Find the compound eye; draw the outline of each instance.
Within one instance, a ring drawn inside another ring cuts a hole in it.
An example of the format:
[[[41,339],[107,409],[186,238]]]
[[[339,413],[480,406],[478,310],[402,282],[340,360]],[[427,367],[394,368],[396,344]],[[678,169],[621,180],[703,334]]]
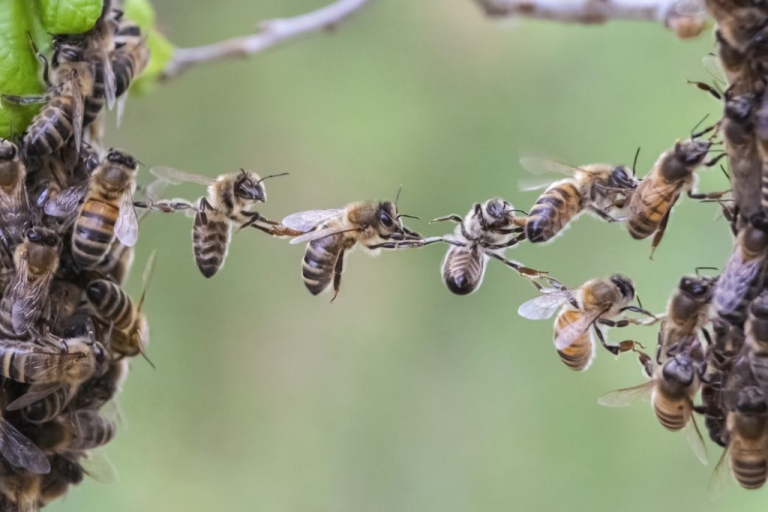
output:
[[[25,234],[25,238],[30,241],[33,242],[37,242],[41,241],[41,237],[39,233],[33,228],[31,228],[26,230]]]
[[[389,215],[389,214],[383,211],[382,210],[379,217],[381,222],[385,227],[390,228],[394,225],[394,223],[392,219]]]

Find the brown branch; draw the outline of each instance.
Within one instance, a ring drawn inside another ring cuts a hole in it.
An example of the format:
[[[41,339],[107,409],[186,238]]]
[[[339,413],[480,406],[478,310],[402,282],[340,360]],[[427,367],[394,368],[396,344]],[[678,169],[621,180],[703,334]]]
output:
[[[372,0],[339,0],[334,3],[314,11],[291,18],[269,20],[261,23],[258,32],[253,35],[233,38],[209,45],[191,48],[177,48],[162,74],[163,79],[174,77],[192,66],[210,62],[238,58],[245,58],[306,35],[322,31],[331,31]]]

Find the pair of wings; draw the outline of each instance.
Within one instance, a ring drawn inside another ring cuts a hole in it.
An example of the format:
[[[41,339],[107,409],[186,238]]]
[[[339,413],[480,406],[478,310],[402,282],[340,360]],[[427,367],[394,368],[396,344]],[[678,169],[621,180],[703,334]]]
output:
[[[651,380],[637,386],[616,390],[608,393],[597,400],[600,405],[611,407],[622,407],[631,405],[641,399],[651,395],[654,388],[654,381]],[[700,431],[696,422],[692,408],[693,404],[686,397],[688,410],[690,415],[684,429],[687,441],[695,455],[702,464],[706,465],[708,461],[707,451]]]
[[[570,290],[558,290],[556,291],[546,291],[543,295],[527,301],[518,308],[518,314],[524,318],[536,320],[551,318],[558,308],[569,303],[574,298],[574,292]],[[570,346],[589,330],[592,325],[603,315],[607,312],[607,308],[586,313],[582,313],[576,321],[567,325],[558,334],[554,342],[557,349],[562,350]]]
[[[50,464],[44,453],[29,439],[17,430],[13,425],[0,416],[0,453],[13,467],[22,468],[34,474],[46,474],[51,471]]]
[[[134,207],[131,188],[129,186],[122,194],[119,201],[119,213],[114,229],[115,235],[122,244],[131,247],[137,242],[139,229],[139,220]],[[91,185],[92,178],[86,184],[70,187],[61,191],[46,202],[44,208],[45,214],[55,217],[66,217],[75,214]]]
[[[544,176],[550,174],[558,174],[570,176],[574,176],[578,173],[591,174],[595,174],[595,172],[588,169],[576,166],[550,159],[530,156],[526,156],[519,159],[520,165],[530,173],[537,176]],[[541,181],[536,180],[525,183],[521,183],[520,191],[533,191],[547,188],[553,183],[552,179],[548,179]]]
[[[355,227],[346,226],[342,223],[335,226],[320,227],[325,223],[333,219],[340,217],[344,214],[345,209],[328,209],[326,210],[311,210],[292,214],[284,218],[281,223],[288,228],[304,233],[304,234],[294,238],[289,243],[296,244],[309,242],[331,236],[341,233],[359,230]]]
[[[49,273],[40,277],[33,283],[29,284],[29,270],[26,258],[21,258],[13,280],[8,289],[8,302],[12,304],[11,319],[14,332],[18,335],[22,335],[28,332],[39,315],[41,307],[47,300],[53,275]]]

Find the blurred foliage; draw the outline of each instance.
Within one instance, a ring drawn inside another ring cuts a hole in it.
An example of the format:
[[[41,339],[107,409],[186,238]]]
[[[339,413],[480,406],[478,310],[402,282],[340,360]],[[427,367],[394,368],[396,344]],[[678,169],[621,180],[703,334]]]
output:
[[[122,398],[123,428],[106,451],[120,473],[120,482],[107,487],[89,479],[50,511],[135,510],[383,511],[572,510],[673,511],[764,510],[767,492],[733,489],[719,503],[708,500],[707,483],[720,452],[710,443],[710,467],[699,465],[681,434],[665,432],[646,403],[619,410],[598,407],[596,398],[610,390],[642,382],[640,369],[632,355],[615,359],[599,349],[594,366],[585,374],[569,372],[554,353],[550,323],[523,321],[514,311],[536,291],[512,272],[492,262],[480,291],[468,297],[452,296],[440,281],[439,268],[445,248],[437,246],[369,258],[357,251],[349,257],[340,296],[334,304],[306,292],[300,278],[302,248],[249,231],[235,234],[226,266],[210,281],[198,274],[190,249],[191,221],[183,216],[151,215],[144,221],[130,291],[139,293],[141,268],[153,248],[159,255],[146,305],[153,332],[149,353],[158,370],[137,359]],[[630,164],[637,146],[642,146],[638,172],[644,175],[661,152],[686,135],[706,113],[717,119],[720,104],[685,81],[709,79],[700,61],[714,46],[711,35],[683,42],[663,27],[648,23],[615,23],[588,27],[529,22],[495,24],[481,16],[471,1],[395,0],[374,3],[332,35],[309,38],[255,58],[198,67],[131,103],[119,132],[110,120],[109,143],[131,151],[148,166],[167,165],[210,175],[249,167],[263,174],[287,171],[291,176],[269,182],[269,200],[260,212],[275,220],[301,209],[337,207],[362,198],[392,198],[402,183],[401,209],[424,219],[467,211],[473,202],[500,195],[528,209],[537,195],[517,188],[527,177],[516,162],[519,153],[552,155],[574,163],[601,161]],[[700,266],[724,266],[731,244],[725,221],[715,219],[717,207],[682,199],[653,262],[649,260],[650,242],[634,242],[622,227],[583,217],[551,245],[519,247],[507,254],[575,286],[594,276],[621,271],[634,278],[644,306],[660,312],[681,276]],[[156,1],[158,25],[180,46],[197,46],[250,31],[259,20],[296,15],[325,5],[327,0],[230,0],[189,5],[173,0]],[[632,327],[608,333],[613,341],[634,337],[652,348],[657,331]],[[702,170],[699,188],[705,192],[728,188],[719,170]],[[447,227],[412,221],[411,227],[425,234],[443,234]],[[204,191],[186,184],[168,193],[193,199]]]

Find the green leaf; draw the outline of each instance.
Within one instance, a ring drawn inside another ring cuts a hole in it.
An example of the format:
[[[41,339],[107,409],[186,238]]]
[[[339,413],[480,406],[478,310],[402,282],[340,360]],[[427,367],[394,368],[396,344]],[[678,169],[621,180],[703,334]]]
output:
[[[126,0],[124,6],[126,15],[140,26],[142,33],[147,34],[147,42],[150,52],[150,62],[141,75],[132,83],[131,93],[144,94],[150,91],[155,85],[162,71],[173,55],[175,47],[170,43],[166,37],[155,28],[155,12],[148,0]]]
[[[39,0],[43,25],[48,33],[63,34],[77,34],[85,32],[93,27],[102,12],[102,0]]]

